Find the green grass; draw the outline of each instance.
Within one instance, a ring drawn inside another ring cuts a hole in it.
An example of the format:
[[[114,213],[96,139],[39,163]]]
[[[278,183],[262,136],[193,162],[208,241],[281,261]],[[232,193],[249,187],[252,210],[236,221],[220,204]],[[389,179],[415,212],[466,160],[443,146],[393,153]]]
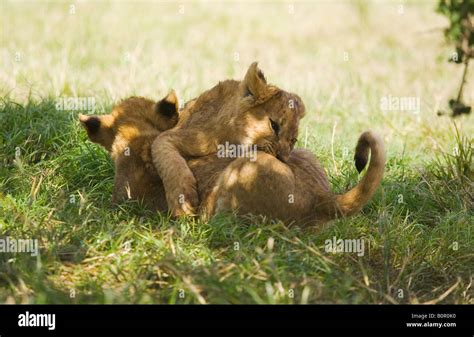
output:
[[[473,303],[474,227],[472,137],[474,130],[472,115],[456,120],[457,129],[449,118],[435,116],[456,91],[462,69],[446,62],[452,49],[445,45],[441,31],[430,31],[447,23],[434,12],[435,2],[406,2],[403,15],[398,13],[398,2],[297,2],[291,15],[286,3],[185,3],[184,14],[180,14],[179,4],[152,2],[122,2],[110,4],[95,1],[76,3],[76,14],[70,15],[69,2],[16,2],[2,2],[0,97],[0,237],[39,239],[40,255],[0,253],[0,302],[12,303],[448,303]],[[78,111],[56,111],[55,103],[57,96],[93,96],[101,113],[108,111],[117,99],[135,94],[158,98],[174,87],[184,102],[223,79],[242,77],[248,64],[257,59],[270,82],[301,95],[308,111],[301,125],[299,147],[306,146],[318,156],[326,169],[334,191],[343,192],[359,179],[351,159],[356,139],[368,127],[384,135],[388,158],[383,186],[358,216],[337,221],[322,231],[293,228],[256,216],[239,217],[219,216],[206,223],[198,219],[173,220],[148,212],[132,201],[112,208],[113,165],[104,150],[89,142],[78,124]],[[419,115],[404,111],[380,111],[381,96],[420,96],[421,106]],[[334,238],[365,239],[365,255],[325,253],[325,240]],[[465,88],[465,102],[474,102],[473,81]]]

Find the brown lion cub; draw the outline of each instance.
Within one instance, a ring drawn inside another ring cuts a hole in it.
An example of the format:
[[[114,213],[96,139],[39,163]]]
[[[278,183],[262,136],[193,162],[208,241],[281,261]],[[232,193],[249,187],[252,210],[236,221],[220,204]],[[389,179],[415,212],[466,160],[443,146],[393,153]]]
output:
[[[360,172],[367,166],[369,151],[371,155],[369,166],[365,175],[355,187],[343,194],[336,194],[331,191],[326,173],[315,156],[309,151],[302,149],[296,149],[291,152],[288,162],[284,163],[265,153],[259,153],[256,161],[252,162],[243,158],[239,158],[230,163],[222,172],[215,183],[212,191],[201,206],[203,211],[209,216],[222,212],[235,211],[239,214],[261,214],[273,219],[278,219],[288,224],[295,224],[302,226],[326,223],[337,218],[350,216],[358,212],[372,197],[380,184],[383,176],[385,161],[384,144],[380,137],[371,131],[365,131],[359,138],[355,153],[356,169]]]
[[[147,208],[154,210],[167,211],[167,206],[162,181],[156,173],[151,157],[151,145],[153,141],[162,131],[172,128],[178,122],[178,102],[174,90],[164,98],[157,102],[141,97],[129,97],[114,107],[112,113],[107,115],[93,116],[80,115],[79,120],[86,130],[90,140],[103,146],[109,151],[114,162],[115,167],[114,190],[112,198],[113,204],[126,199],[140,200],[144,202]]]
[[[256,63],[252,63],[243,81],[225,80],[202,94],[181,113],[178,124],[173,129],[163,133],[153,142],[152,151],[153,161],[160,177],[162,178],[166,193],[166,198],[171,213],[176,216],[194,214],[199,202],[196,179],[185,160],[194,157],[200,157],[217,153],[219,145],[226,144],[237,145],[260,150],[286,161],[296,141],[299,121],[304,116],[304,104],[298,96],[284,91],[275,86],[267,84],[266,79]]]

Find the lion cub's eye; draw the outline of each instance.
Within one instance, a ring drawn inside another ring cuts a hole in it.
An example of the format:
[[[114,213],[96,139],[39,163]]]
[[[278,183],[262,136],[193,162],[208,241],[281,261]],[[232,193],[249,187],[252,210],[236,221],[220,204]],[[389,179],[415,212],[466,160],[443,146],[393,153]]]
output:
[[[274,121],[271,118],[270,120],[272,129],[273,129],[276,135],[278,135],[280,130],[280,128],[279,124]]]

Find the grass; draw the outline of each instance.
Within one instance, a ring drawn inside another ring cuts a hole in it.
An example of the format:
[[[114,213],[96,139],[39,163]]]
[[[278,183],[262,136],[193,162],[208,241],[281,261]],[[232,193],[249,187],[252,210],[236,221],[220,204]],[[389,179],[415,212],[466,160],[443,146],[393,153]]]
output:
[[[402,14],[396,2],[296,2],[292,12],[287,4],[276,2],[190,3],[128,2],[109,3],[90,1],[76,3],[73,12],[68,2],[2,2],[0,89],[0,237],[39,240],[40,255],[0,253],[0,302],[10,303],[474,303],[473,288],[474,245],[473,204],[472,116],[457,118],[456,125],[448,118],[435,115],[456,92],[462,69],[446,62],[452,49],[444,44],[441,31],[431,31],[447,23],[434,12],[435,2],[405,2]],[[334,190],[344,192],[358,180],[351,158],[356,139],[363,130],[371,128],[384,135],[388,159],[382,188],[358,216],[337,221],[321,232],[286,227],[282,224],[257,216],[239,217],[219,216],[206,223],[198,219],[170,220],[165,216],[148,212],[135,202],[126,203],[114,209],[110,204],[113,181],[113,166],[105,151],[89,142],[78,124],[78,111],[58,111],[54,105],[58,97],[94,97],[99,114],[108,111],[117,99],[135,94],[158,98],[174,87],[184,102],[227,77],[241,78],[249,64],[258,59],[269,81],[301,95],[308,111],[301,124],[300,147],[307,146],[321,159]],[[386,96],[419,96],[421,104],[419,113],[380,110],[380,98]],[[326,253],[325,240],[334,238],[365,239],[365,255]],[[474,102],[473,81],[466,86],[466,102]]]

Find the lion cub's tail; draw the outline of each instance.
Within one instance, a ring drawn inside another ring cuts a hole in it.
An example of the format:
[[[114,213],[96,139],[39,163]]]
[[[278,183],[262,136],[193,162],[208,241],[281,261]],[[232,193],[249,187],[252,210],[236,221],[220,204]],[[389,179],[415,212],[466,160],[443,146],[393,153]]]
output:
[[[357,185],[347,192],[341,195],[337,195],[336,200],[338,212],[344,216],[349,216],[359,211],[374,194],[382,179],[385,165],[385,154],[383,141],[378,135],[370,131],[366,131],[360,136],[356,147],[354,159],[356,167],[359,173],[364,169],[367,163],[370,148],[371,157],[368,169],[365,175]]]

